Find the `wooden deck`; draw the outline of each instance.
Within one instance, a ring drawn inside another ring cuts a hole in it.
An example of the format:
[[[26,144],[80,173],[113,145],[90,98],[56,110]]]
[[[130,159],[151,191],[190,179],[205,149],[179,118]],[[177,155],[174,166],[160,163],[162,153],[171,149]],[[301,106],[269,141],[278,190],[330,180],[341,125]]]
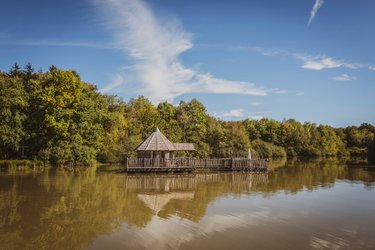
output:
[[[129,172],[191,172],[197,170],[207,170],[230,171],[267,171],[267,161],[264,159],[231,158],[211,159],[183,158],[164,159],[162,158],[128,158],[126,164],[126,171]]]

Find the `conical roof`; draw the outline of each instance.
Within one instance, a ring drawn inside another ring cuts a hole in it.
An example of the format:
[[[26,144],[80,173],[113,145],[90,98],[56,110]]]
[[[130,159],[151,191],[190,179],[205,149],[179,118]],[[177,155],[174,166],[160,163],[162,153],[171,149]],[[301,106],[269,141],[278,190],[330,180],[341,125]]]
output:
[[[139,194],[137,195],[140,200],[144,202],[144,204],[154,211],[155,211],[157,215],[169,201],[176,199],[180,200],[184,200],[193,199],[194,197],[194,193],[190,192],[185,193],[183,192],[171,192],[173,193],[155,194]]]
[[[135,149],[138,151],[175,151],[176,149],[173,143],[168,140],[160,131],[157,127],[155,131],[142,143]]]

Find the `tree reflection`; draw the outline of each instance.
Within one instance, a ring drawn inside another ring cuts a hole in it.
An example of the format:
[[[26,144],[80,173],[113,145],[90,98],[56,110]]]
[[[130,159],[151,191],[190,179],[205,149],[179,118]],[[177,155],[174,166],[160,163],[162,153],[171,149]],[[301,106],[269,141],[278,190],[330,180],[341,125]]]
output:
[[[278,167],[267,173],[231,173],[159,174],[129,175],[121,173],[96,171],[92,169],[73,172],[66,170],[37,171],[12,173],[0,173],[0,235],[1,249],[80,249],[86,247],[96,238],[100,235],[110,234],[124,226],[141,228],[146,226],[155,215],[166,220],[175,215],[182,219],[198,222],[205,216],[207,208],[214,200],[224,196],[261,195],[266,197],[271,196],[280,191],[288,193],[295,193],[305,189],[309,190],[332,187],[337,180],[347,180],[364,183],[367,188],[373,188],[375,181],[375,172],[349,168],[338,160],[307,162],[298,161],[288,162],[285,167]]]

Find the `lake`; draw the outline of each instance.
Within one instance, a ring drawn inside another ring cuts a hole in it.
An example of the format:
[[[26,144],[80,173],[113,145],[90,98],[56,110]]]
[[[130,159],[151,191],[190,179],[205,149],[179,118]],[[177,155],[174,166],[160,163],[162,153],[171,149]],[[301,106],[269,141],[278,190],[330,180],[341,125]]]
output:
[[[351,168],[337,160],[315,161],[297,161],[277,164],[267,173],[212,172],[208,173],[173,174],[128,174],[120,172],[116,167],[101,167],[78,171],[62,169],[13,171],[9,170],[0,172],[0,249],[267,249],[375,249],[375,171],[361,168]]]

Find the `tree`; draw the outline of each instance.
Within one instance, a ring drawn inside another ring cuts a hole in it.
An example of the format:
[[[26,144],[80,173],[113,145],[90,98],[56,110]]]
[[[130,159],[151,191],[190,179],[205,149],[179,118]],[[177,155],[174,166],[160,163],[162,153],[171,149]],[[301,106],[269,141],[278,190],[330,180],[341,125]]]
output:
[[[25,76],[25,77],[27,80],[31,78],[31,77],[34,73],[34,69],[31,63],[29,61],[24,68],[23,72]]]
[[[172,142],[190,142],[195,144],[197,157],[228,157],[233,153],[246,151],[251,146],[261,157],[279,157],[285,155],[285,151],[291,156],[338,156],[347,154],[364,156],[373,154],[373,144],[375,140],[375,126],[365,123],[358,127],[337,128],[309,123],[301,123],[292,119],[280,122],[272,119],[234,121],[223,121],[209,115],[203,104],[196,99],[187,102],[181,101],[177,107],[167,102],[162,102],[156,107],[146,98],[142,96],[132,99],[127,103],[120,98],[100,93],[94,85],[82,81],[75,70],[62,70],[52,65],[47,72],[35,72],[30,62],[21,70],[17,62],[8,73],[0,72],[0,159],[14,159],[19,157],[21,148],[26,149],[27,158],[35,158],[59,165],[71,165],[90,164],[96,159],[105,162],[119,162],[130,156],[134,156],[136,147],[154,131],[158,126]]]
[[[183,141],[194,143],[197,149],[195,152],[196,156],[203,157],[207,157],[209,153],[209,146],[206,142],[207,130],[207,123],[208,115],[206,114],[206,110],[202,103],[200,103],[197,99],[193,99],[187,103],[181,101],[177,109],[177,117],[179,124],[182,129],[182,137]]]
[[[12,77],[0,76],[0,158],[17,158],[20,156],[19,151],[23,140],[25,136],[24,123],[27,117],[25,112],[27,108],[28,104],[26,100],[26,96],[21,79],[17,77]]]
[[[228,142],[227,142],[229,147],[227,148],[232,152],[246,152],[250,147],[250,141],[245,127],[243,123],[241,122],[228,122],[227,125],[227,135],[226,137]]]
[[[177,120],[177,108],[171,104],[167,102],[163,102],[158,105],[157,109],[159,116],[160,119],[158,125],[161,130],[164,134],[165,133],[172,142],[181,142],[182,140],[181,136],[182,132],[181,128]]]
[[[37,81],[33,82],[34,86],[30,102],[33,112],[30,113],[30,136],[29,143],[35,155],[44,160],[59,165],[65,165],[70,164],[74,165],[85,164],[89,164],[94,161],[101,144],[104,131],[102,124],[102,120],[105,113],[105,106],[104,97],[98,92],[94,86],[82,82],[77,74],[72,71],[64,71],[52,66],[48,72],[40,75]]]
[[[20,66],[19,67],[18,63],[15,63],[11,68],[8,74],[8,75],[12,77],[21,76],[22,72]]]

